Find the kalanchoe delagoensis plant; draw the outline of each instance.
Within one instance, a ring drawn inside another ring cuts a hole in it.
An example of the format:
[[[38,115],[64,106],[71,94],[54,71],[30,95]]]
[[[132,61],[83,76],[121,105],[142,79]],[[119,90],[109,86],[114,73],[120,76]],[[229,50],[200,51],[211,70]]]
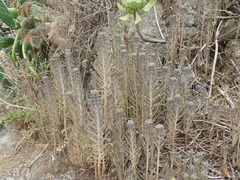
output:
[[[124,11],[128,14],[119,18],[124,21],[127,21],[131,14],[134,15],[135,24],[139,23],[141,21],[141,17],[139,16],[138,11],[142,10],[146,12],[150,10],[150,8],[157,2],[154,0],[152,0],[148,2],[147,0],[121,0],[122,4],[121,6],[119,3],[117,4],[119,9],[122,11]]]

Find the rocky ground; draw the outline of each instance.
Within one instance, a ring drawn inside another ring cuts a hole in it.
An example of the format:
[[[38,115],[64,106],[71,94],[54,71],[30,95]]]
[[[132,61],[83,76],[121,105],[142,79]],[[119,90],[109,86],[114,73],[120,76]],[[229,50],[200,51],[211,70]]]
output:
[[[61,164],[66,162],[60,163],[55,160],[52,153],[49,148],[51,145],[50,143],[46,144],[29,138],[31,136],[31,132],[21,131],[17,130],[15,125],[7,125],[4,129],[0,131],[0,180],[65,180],[69,179],[74,180],[74,179],[79,180],[92,180],[95,178],[85,174],[91,174],[87,173],[81,169],[76,170],[69,164],[69,169],[62,169]],[[63,166],[66,168],[67,166]]]
[[[27,140],[26,136],[22,135],[18,130],[17,132],[14,125],[9,125],[0,132],[0,180],[13,180],[17,179],[21,180],[32,179],[30,180],[47,179],[51,179],[54,177],[49,177],[48,173],[46,173],[46,165],[49,163],[50,155],[46,148],[46,144],[39,144],[36,142],[32,143]],[[44,148],[46,151],[42,152]]]

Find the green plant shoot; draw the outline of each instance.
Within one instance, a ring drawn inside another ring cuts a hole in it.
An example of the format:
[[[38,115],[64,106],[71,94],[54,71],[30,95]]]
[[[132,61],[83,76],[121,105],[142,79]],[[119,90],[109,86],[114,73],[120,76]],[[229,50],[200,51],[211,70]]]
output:
[[[128,14],[119,18],[121,19],[119,20],[125,21],[129,18],[131,14],[134,15],[135,24],[139,23],[141,20],[141,18],[139,14],[138,15],[138,11],[142,10],[146,12],[150,10],[150,9],[156,2],[156,0],[152,0],[149,2],[146,1],[148,0],[121,0],[122,4],[121,6],[119,3],[117,3],[119,10],[124,11]]]

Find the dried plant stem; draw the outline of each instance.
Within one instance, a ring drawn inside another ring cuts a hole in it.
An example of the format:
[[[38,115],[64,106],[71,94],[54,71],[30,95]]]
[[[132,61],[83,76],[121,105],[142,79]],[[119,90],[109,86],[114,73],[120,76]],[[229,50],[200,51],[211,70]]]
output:
[[[154,87],[153,83],[154,85],[153,78],[154,77],[150,77],[149,88],[149,117],[152,122],[153,120],[153,114],[154,114],[153,110],[154,110],[153,103],[154,99],[153,101],[154,96],[153,98],[154,91],[153,93],[154,88],[153,85]]]
[[[156,180],[160,179],[159,178],[159,174],[160,160],[161,150],[164,143],[164,139],[166,135],[164,127],[162,124],[158,124],[157,126],[156,124],[154,131],[155,129],[154,136],[154,143],[156,148],[157,146],[157,155],[156,170]]]
[[[59,123],[58,113],[56,105],[56,100],[54,96],[52,84],[48,76],[45,76],[41,79],[43,79],[43,85],[45,97],[45,101],[43,103],[43,109],[44,109],[46,113],[49,118],[50,124],[50,130],[52,134],[54,145],[54,155],[56,155],[57,141],[58,137],[57,137],[59,129],[60,121]]]
[[[89,121],[90,128],[89,132],[91,135],[92,142],[93,146],[94,159],[95,169],[95,174],[96,178],[101,179],[103,176],[105,172],[105,147],[104,140],[105,142],[104,134],[106,134],[106,131],[103,110],[103,105],[102,101],[101,96],[98,90],[91,90],[90,93],[90,109],[92,114],[91,121],[90,123]]]
[[[148,176],[149,168],[149,143],[147,143],[146,146],[147,146],[146,153],[146,180],[148,180],[149,176],[148,178],[149,174]]]
[[[132,174],[132,178],[135,180],[139,179],[137,177],[137,166],[139,155],[139,149],[137,145],[136,139],[135,124],[133,120],[129,120],[127,124],[128,128],[128,142],[129,146],[128,150],[129,154],[129,158],[131,162]]]
[[[40,153],[31,163],[28,167],[29,168],[31,168],[34,163],[40,158],[45,151],[49,145],[49,142]]]
[[[156,7],[154,4],[154,12],[155,18],[158,28],[160,34],[163,39],[165,39],[165,38],[162,32],[158,19]]]
[[[175,113],[175,118],[173,126],[173,132],[172,136],[173,134],[172,141],[172,150],[174,150],[175,144],[175,139],[177,128],[177,122],[179,118],[179,108],[177,105]]]
[[[76,114],[74,119],[76,119],[75,124],[76,127],[78,127],[80,123],[81,127],[82,126],[84,122],[85,113],[84,109],[85,105],[84,98],[84,93],[83,86],[82,77],[80,73],[80,69],[78,68],[74,68],[69,72],[70,74],[72,90],[74,93],[75,99],[72,100],[75,102],[72,102],[74,107],[70,110],[74,110],[75,108]]]
[[[207,44],[204,44],[198,52],[192,61],[191,66],[193,65],[198,56],[199,56],[200,52],[202,52],[205,47]]]
[[[211,78],[210,84],[209,95],[209,99],[211,98],[212,90],[214,76],[216,65],[218,54],[218,38],[220,33],[219,29],[220,30],[221,25],[223,21],[224,20],[221,20],[217,28],[217,30],[215,36],[215,52],[213,64]]]
[[[144,133],[146,148],[146,168],[145,172],[146,174],[146,178],[145,178],[146,180],[151,179],[152,179],[153,169],[151,167],[150,163],[152,159],[153,155],[154,148],[154,144],[152,140],[153,136],[152,131],[152,124],[151,120],[146,120],[144,124],[145,126],[145,135]]]
[[[67,106],[66,105],[66,86],[65,88],[66,84],[64,74],[60,68],[62,67],[59,67],[59,74],[58,74],[60,79],[61,93],[62,98],[61,101],[62,99],[63,113],[63,118],[64,126],[65,138],[68,139],[67,124],[67,117],[66,112],[67,114],[66,110]]]
[[[218,91],[226,100],[227,101],[231,108],[235,108],[236,107],[234,103],[231,99],[227,93],[228,92],[226,92],[220,88],[221,87],[216,86]]]
[[[93,63],[96,74],[93,78],[97,86],[96,88],[101,90],[101,93],[103,97],[103,107],[104,119],[106,123],[106,126],[109,126],[110,122],[109,113],[109,107],[108,109],[109,102],[108,98],[110,93],[112,89],[111,89],[112,63],[112,52],[109,44],[109,37],[107,33],[106,32],[102,32],[98,34],[97,48],[99,53],[98,52],[98,56],[97,60]]]
[[[161,40],[153,38],[147,37],[141,32],[139,24],[140,23],[136,24],[136,26],[137,32],[142,40],[146,42],[154,43],[158,43],[165,44],[166,43],[165,39]]]
[[[130,155],[132,170],[132,174],[134,179],[137,179],[137,173],[136,169],[137,161],[136,157],[137,157],[136,151],[135,132],[131,131],[129,135],[130,135]]]
[[[145,135],[146,150],[146,168],[145,172],[146,174],[146,178],[144,179],[148,180],[149,178],[149,168],[150,152],[150,140],[151,142],[150,135],[151,131],[150,133],[150,127],[147,127],[146,124],[146,122],[149,120],[145,121],[145,132],[146,130],[144,137]],[[151,122],[150,120],[149,122]]]
[[[161,148],[159,145],[157,148],[157,157],[156,170],[156,180],[159,180],[159,174],[160,160]]]

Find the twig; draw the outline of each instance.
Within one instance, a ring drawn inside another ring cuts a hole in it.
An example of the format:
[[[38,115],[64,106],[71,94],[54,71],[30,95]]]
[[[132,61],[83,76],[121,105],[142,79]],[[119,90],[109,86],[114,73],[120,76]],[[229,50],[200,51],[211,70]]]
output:
[[[218,38],[220,33],[219,29],[220,30],[221,25],[223,21],[224,20],[221,20],[217,28],[217,30],[215,36],[215,53],[214,58],[212,71],[210,85],[209,95],[209,99],[211,98],[212,90],[213,82],[214,74],[216,66],[217,59],[218,53]]]
[[[25,135],[21,140],[21,141],[18,142],[14,149],[17,150],[18,149],[20,145],[26,137]]]
[[[217,89],[219,92],[226,100],[227,101],[231,108],[235,108],[235,105],[226,92],[225,92],[220,88],[217,86]]]
[[[16,146],[15,145],[15,150],[17,150],[18,149],[20,145],[26,137],[30,138],[34,132],[33,130],[29,136],[24,136],[21,140],[21,142],[20,140]]]
[[[234,67],[240,76],[240,72],[236,66],[236,65],[232,59],[229,60],[232,62],[232,63]]]
[[[28,168],[32,168],[31,167],[41,156],[45,151],[49,145],[48,143],[41,152],[31,163],[28,167]]]
[[[199,50],[197,54],[194,58],[191,64],[191,66],[192,66],[196,59],[199,55],[202,50],[204,49],[207,44],[204,44],[200,50]]]
[[[146,42],[157,43],[165,44],[166,43],[165,39],[161,40],[153,38],[146,37],[143,33],[142,35],[142,32],[140,30],[139,24],[140,23],[136,24],[136,28],[139,35],[142,40]]]
[[[9,103],[5,101],[1,98],[0,97],[0,101],[1,101],[5,104],[9,106],[14,107],[25,109],[35,111],[39,111],[37,109],[25,107],[24,106],[14,105]]]
[[[230,31],[229,31],[226,33],[220,36],[219,39],[221,39],[225,36],[229,34],[235,32],[233,31],[237,31],[238,27],[235,28]]]
[[[208,123],[214,126],[218,127],[228,133],[230,132],[230,128],[222,125],[220,124],[215,123],[210,121],[202,120],[194,120],[195,122],[199,122]]]
[[[236,15],[232,16],[216,16],[217,19],[239,19],[240,17],[239,15]]]
[[[158,28],[160,34],[163,39],[165,39],[165,38],[160,27],[160,26],[157,15],[157,11],[155,5],[154,6],[154,10],[155,18]]]

